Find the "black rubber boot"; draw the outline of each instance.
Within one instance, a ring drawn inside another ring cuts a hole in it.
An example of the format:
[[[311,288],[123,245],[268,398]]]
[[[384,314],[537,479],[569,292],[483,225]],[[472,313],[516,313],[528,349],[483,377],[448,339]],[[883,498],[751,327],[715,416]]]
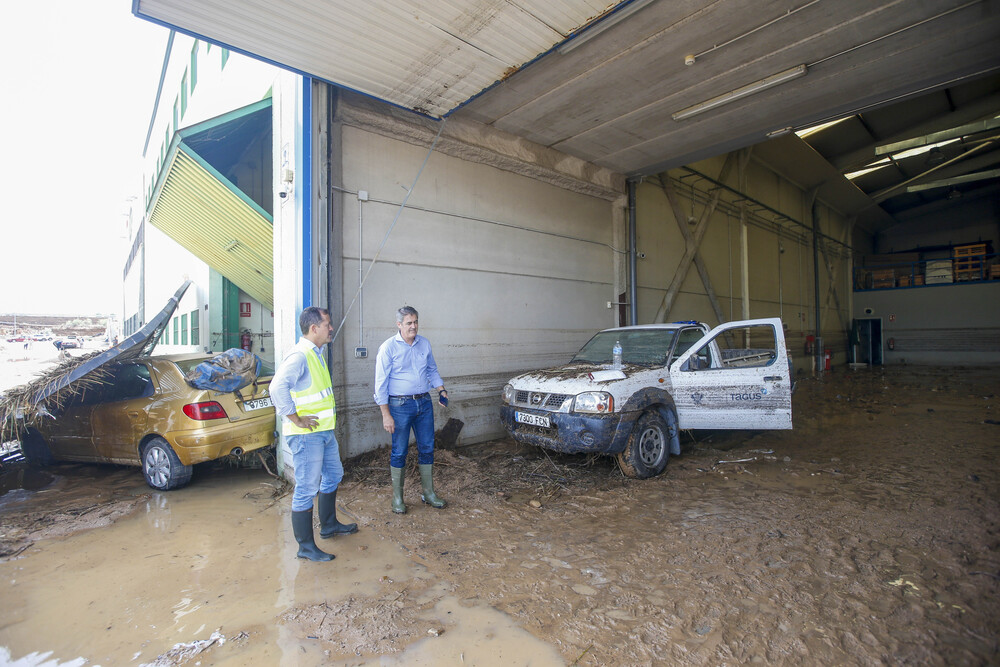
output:
[[[433,483],[433,464],[419,464],[419,468],[422,487],[421,501],[438,509],[446,507],[446,502],[435,494]]]
[[[358,527],[356,523],[345,524],[340,522],[337,518],[336,509],[336,498],[337,492],[335,491],[328,493],[319,493],[318,500],[318,508],[320,524],[320,534],[322,538],[328,538],[340,535],[345,535],[358,532]]]
[[[404,472],[405,468],[398,468],[390,465],[393,494],[391,508],[394,513],[402,514],[406,514],[406,506],[403,500]]]
[[[328,561],[333,560],[335,556],[319,549],[315,544],[313,530],[313,509],[291,512],[291,517],[294,536],[299,545],[297,557],[317,561]]]

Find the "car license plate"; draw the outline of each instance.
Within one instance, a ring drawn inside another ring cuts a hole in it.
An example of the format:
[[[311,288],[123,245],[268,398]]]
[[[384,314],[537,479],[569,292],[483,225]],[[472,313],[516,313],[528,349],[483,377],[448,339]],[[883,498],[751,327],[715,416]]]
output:
[[[270,397],[264,397],[266,398],[248,400],[244,401],[243,406],[245,411],[254,411],[274,406]]]
[[[515,420],[520,423],[547,428],[550,428],[550,420],[548,416],[543,416],[520,412],[515,412]]]

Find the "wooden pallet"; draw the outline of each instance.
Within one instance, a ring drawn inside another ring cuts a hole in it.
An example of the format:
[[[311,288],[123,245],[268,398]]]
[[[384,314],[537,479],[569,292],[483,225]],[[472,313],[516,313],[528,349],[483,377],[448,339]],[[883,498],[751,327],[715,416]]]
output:
[[[954,277],[956,281],[962,281],[979,280],[985,277],[983,269],[984,269],[985,254],[984,253],[969,254],[960,256],[956,254],[953,260]],[[985,252],[985,244],[980,244],[976,246],[968,246],[965,248],[982,248]],[[956,247],[955,251],[956,253],[961,249]]]
[[[954,273],[954,278],[956,282],[967,281],[974,281],[983,279],[984,275],[980,267],[977,266],[973,268],[956,269]]]
[[[882,281],[891,280],[895,278],[895,270],[891,268],[887,269],[878,269],[872,270],[872,277],[875,282]]]
[[[986,244],[971,244],[969,245],[957,246],[953,248],[953,257],[958,258],[977,256],[985,256],[986,252]]]

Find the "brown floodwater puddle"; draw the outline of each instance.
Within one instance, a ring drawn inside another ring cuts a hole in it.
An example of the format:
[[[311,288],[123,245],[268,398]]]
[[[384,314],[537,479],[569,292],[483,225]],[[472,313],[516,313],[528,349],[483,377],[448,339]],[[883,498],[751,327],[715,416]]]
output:
[[[25,494],[17,492],[27,492],[36,491],[52,484],[56,478],[52,473],[29,466],[15,466],[10,469],[3,471],[0,475],[0,509],[12,502],[16,502],[17,498]]]
[[[429,585],[426,568],[406,550],[366,528],[351,536],[318,542],[338,557],[332,563],[314,563],[295,558],[296,546],[288,520],[288,498],[270,499],[274,481],[256,471],[222,470],[196,478],[188,488],[168,493],[149,492],[133,514],[101,529],[36,542],[23,555],[0,564],[5,586],[4,604],[0,608],[0,660],[22,665],[149,664],[176,646],[218,637],[210,653],[201,654],[202,664],[332,664],[326,646],[276,619],[288,610],[347,599],[367,599],[383,595],[388,582],[423,590],[416,602],[422,610],[406,621],[417,628],[406,651],[375,658],[354,657],[348,664],[415,665],[450,664],[503,665],[562,665],[558,651],[531,636],[502,612],[475,601],[460,601],[446,590]],[[45,472],[24,474],[25,486],[58,487],[73,495],[116,468],[78,466],[70,479]],[[134,492],[136,480],[122,468],[103,492]],[[24,511],[45,500],[36,490],[16,490],[18,510]]]

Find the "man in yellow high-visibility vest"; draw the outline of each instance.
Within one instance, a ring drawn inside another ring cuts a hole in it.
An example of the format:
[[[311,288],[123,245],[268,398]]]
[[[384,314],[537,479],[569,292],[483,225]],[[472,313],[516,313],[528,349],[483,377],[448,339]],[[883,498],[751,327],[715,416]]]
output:
[[[335,556],[318,548],[314,541],[313,522],[313,502],[317,494],[321,536],[325,538],[357,532],[357,523],[343,524],[336,517],[337,488],[343,476],[343,468],[335,435],[336,413],[331,376],[321,349],[332,340],[333,329],[327,310],[313,306],[304,309],[299,319],[302,337],[280,364],[270,384],[270,393],[277,415],[282,415],[283,431],[293,458],[295,483],[291,513],[294,536],[299,545],[298,557],[318,561],[331,561]]]

